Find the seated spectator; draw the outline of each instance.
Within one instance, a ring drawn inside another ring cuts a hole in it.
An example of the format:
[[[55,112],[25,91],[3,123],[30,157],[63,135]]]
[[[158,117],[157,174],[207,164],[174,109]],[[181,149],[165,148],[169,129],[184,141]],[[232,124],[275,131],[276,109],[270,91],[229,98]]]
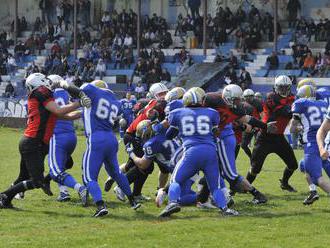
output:
[[[252,83],[252,79],[250,73],[247,71],[246,70],[244,66],[241,70],[241,73],[239,79],[241,88],[244,90],[245,89],[250,88],[250,87]]]
[[[163,31],[160,36],[160,42],[159,47],[162,48],[167,48],[173,44],[173,39],[172,41],[171,33],[167,31],[168,32],[164,31]]]
[[[110,26],[111,22],[111,20],[110,13],[108,11],[104,11],[101,21],[101,29],[103,29],[105,27]]]
[[[6,86],[4,95],[6,95],[4,96],[8,98],[10,97],[14,97],[15,95],[15,90],[11,82],[9,82]]]
[[[230,68],[225,75],[225,80],[227,84],[239,84],[236,72],[234,68],[230,67]]]
[[[25,46],[28,51],[29,54],[33,54],[35,53],[36,43],[33,35],[29,35],[31,36],[25,41]]]
[[[41,50],[45,49],[45,40],[41,38],[41,36],[37,34],[35,40],[35,45],[39,55],[41,54]]]
[[[102,80],[106,73],[106,65],[103,60],[104,59],[99,59],[98,63],[96,67],[94,76],[93,76],[95,79],[95,76],[99,76],[101,80]]]
[[[162,72],[160,76],[161,81],[164,81],[171,82],[171,74],[167,71],[168,70],[164,68],[163,67]]]
[[[274,51],[273,50],[272,54],[267,57],[267,66],[268,66],[266,74],[265,73],[264,77],[267,77],[270,71],[273,70],[277,70],[279,67],[279,60],[276,52]]]
[[[133,38],[127,33],[124,39],[123,46],[129,48],[131,48],[133,44]]]
[[[83,82],[90,82],[94,80],[93,76],[95,72],[95,68],[92,62],[93,61],[88,61],[85,65],[83,69],[82,75],[81,77],[83,78],[81,78]]]
[[[238,69],[239,67],[239,63],[237,57],[232,53],[234,52],[230,52],[229,63],[229,65],[235,69]]]
[[[137,98],[138,99],[142,98],[143,96],[144,98],[145,93],[145,89],[142,84],[140,80],[137,84],[137,86],[136,86],[134,91]]]
[[[54,39],[59,40],[63,35],[63,30],[61,26],[60,25],[56,25],[54,32]]]
[[[47,33],[48,39],[52,42],[54,39],[54,34],[55,30],[53,25],[50,23],[49,22],[47,29]]]
[[[55,41],[52,47],[51,48],[51,53],[52,55],[56,55],[60,54],[62,50],[58,42],[59,41]]]
[[[173,62],[174,64],[177,60],[178,61],[182,64],[184,63],[187,58],[188,53],[185,48],[184,46],[180,51],[180,52],[175,54],[174,56],[174,60]]]
[[[19,62],[23,62],[23,57],[25,54],[26,49],[23,43],[22,42],[18,42],[18,44],[16,45],[14,49],[15,55],[16,60]]]
[[[150,86],[155,83],[157,83],[161,81],[160,75],[158,74],[156,69],[155,68],[151,68],[153,69],[148,73],[147,74],[145,78],[145,79],[147,86],[147,90],[149,90]]]
[[[118,50],[115,55],[115,58],[114,69],[117,69],[117,65],[118,65],[118,69],[121,69],[122,67],[122,59],[123,55],[121,51],[119,50]]]
[[[313,72],[315,64],[315,60],[311,53],[309,52],[304,60],[303,66],[302,68],[301,74],[302,76],[303,71],[307,71],[309,74]]]
[[[324,71],[322,75],[322,76],[326,76],[327,78],[328,74],[328,73],[330,69],[330,58],[329,54],[325,54],[324,59]]]
[[[7,60],[6,66],[7,72],[9,75],[14,76],[16,68],[17,68],[17,66],[16,62],[14,58],[11,54],[9,54]]]
[[[143,59],[139,59],[134,69],[134,72],[133,72],[131,80],[133,80],[134,76],[137,76],[141,78],[145,76],[147,72],[147,68],[146,64]]]

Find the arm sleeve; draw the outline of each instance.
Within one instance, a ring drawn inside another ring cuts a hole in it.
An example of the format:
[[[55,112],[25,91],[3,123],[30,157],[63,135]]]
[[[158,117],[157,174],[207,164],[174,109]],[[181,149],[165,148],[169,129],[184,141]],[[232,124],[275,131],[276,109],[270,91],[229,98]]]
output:
[[[301,101],[297,100],[299,101],[295,101],[292,106],[292,110],[291,108],[292,113],[296,114],[300,114],[303,113],[303,103],[302,105]]]

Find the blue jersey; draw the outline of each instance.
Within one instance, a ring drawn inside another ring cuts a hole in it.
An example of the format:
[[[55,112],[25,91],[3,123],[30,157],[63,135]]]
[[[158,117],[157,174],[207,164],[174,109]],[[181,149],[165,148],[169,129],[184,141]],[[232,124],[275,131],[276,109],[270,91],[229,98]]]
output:
[[[178,130],[179,134],[183,141],[183,146],[186,148],[202,144],[210,144],[215,146],[215,141],[213,131],[214,128],[217,128],[220,118],[218,112],[213,109],[209,108],[180,108],[170,112],[169,117],[169,123],[171,127]]]
[[[316,99],[318,100],[322,100],[326,102],[329,107],[330,103],[330,90],[326,88],[322,87],[323,88],[319,88],[316,92]]]
[[[171,159],[174,155],[177,150],[180,146],[179,142],[175,139],[171,140],[167,140],[164,133],[161,133],[156,135],[150,139],[143,145],[144,155],[147,158],[153,161],[154,161],[160,166],[166,169],[170,172],[172,169],[170,163],[171,163]]]
[[[316,140],[316,134],[324,119],[327,109],[327,103],[324,101],[302,98],[295,101],[292,106],[292,110],[293,114],[299,115],[304,129],[303,132],[303,142],[305,142],[308,148],[315,145],[317,149]]]
[[[184,107],[183,102],[183,100],[181,99],[177,100],[174,100],[168,103],[167,104],[165,108],[165,112],[166,116],[172,111],[179,108],[183,108]]]
[[[232,123],[229,124],[227,124],[221,132],[220,134],[220,138],[223,138],[228,136],[236,134],[234,132]]]
[[[136,100],[133,99],[129,100],[125,98],[120,100],[121,104],[121,109],[123,114],[123,118],[126,119],[132,119],[134,116],[133,108],[136,103],[137,103]]]
[[[86,136],[90,136],[93,133],[100,131],[112,131],[115,122],[117,118],[121,111],[121,103],[118,101],[113,92],[107,89],[101,89],[91,84],[84,84],[81,88],[84,93],[91,99],[92,103],[91,108],[84,108],[84,120],[85,132]]]
[[[73,121],[67,120],[63,120],[57,119],[54,131],[54,134],[69,133],[73,133],[75,132],[74,128]],[[55,101],[57,104],[57,105],[61,107],[68,104],[70,99],[68,92],[63,89],[58,88],[58,89],[55,90],[53,96],[54,94]]]

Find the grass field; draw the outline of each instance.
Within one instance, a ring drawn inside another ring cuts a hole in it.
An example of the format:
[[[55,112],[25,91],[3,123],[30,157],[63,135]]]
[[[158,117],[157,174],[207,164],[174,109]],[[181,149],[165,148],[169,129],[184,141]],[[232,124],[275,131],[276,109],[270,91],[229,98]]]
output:
[[[73,201],[66,203],[56,203],[56,196],[48,197],[40,190],[28,192],[24,200],[15,200],[13,203],[19,210],[0,210],[0,247],[58,247],[197,247],[329,247],[330,213],[329,199],[321,192],[321,199],[312,206],[303,206],[302,201],[306,195],[308,189],[303,176],[299,171],[295,173],[291,182],[297,188],[298,193],[288,193],[280,190],[278,180],[281,176],[284,164],[277,156],[270,156],[265,163],[264,169],[254,185],[269,197],[269,202],[262,206],[249,205],[250,195],[235,195],[236,208],[242,216],[231,218],[222,218],[217,211],[205,211],[192,207],[187,207],[170,219],[160,220],[156,217],[160,211],[155,205],[153,201],[145,204],[137,213],[131,210],[127,204],[119,202],[112,192],[104,195],[111,213],[103,219],[96,219],[91,217],[95,209],[93,205],[86,208],[80,207],[78,196],[72,191]],[[9,186],[17,176],[19,167],[18,143],[23,130],[0,128],[0,192]],[[83,136],[79,136],[78,146],[74,154],[75,166],[71,172],[80,182],[80,163],[85,144]],[[145,185],[144,194],[154,197],[157,173],[154,172]],[[248,159],[241,151],[238,161],[239,172],[244,176],[248,169]],[[122,146],[119,158],[120,162],[124,162],[126,157]],[[99,181],[102,187],[106,176],[103,169]],[[299,160],[302,156],[302,152],[297,150],[296,155]],[[57,194],[56,184],[52,184],[53,191]]]

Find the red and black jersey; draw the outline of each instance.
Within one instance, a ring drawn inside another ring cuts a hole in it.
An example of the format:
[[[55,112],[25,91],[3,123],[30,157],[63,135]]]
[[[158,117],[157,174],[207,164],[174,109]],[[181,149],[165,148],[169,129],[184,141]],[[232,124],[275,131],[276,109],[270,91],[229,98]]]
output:
[[[209,107],[214,109],[217,110],[220,116],[220,119],[219,128],[221,132],[223,130],[225,126],[242,117],[246,115],[246,113],[242,105],[232,108],[226,104],[220,93],[207,93],[204,101],[204,105],[205,107]]]
[[[54,129],[56,120],[57,119],[55,115],[48,111],[45,107],[49,102],[54,101],[53,92],[44,86],[41,86],[36,89],[32,91],[28,98],[27,104],[28,108],[28,118],[27,127],[25,130],[24,134],[26,137],[35,138],[39,139],[46,144],[48,144],[50,139],[53,134]]]
[[[264,103],[263,111],[264,115],[263,116],[263,122],[266,123],[276,121],[277,123],[278,134],[283,134],[285,130],[285,129],[292,117],[291,108],[291,106],[296,98],[292,95],[287,96],[289,97],[282,97],[274,92],[272,92],[267,94],[267,99],[265,105]]]
[[[151,110],[156,110],[159,116],[158,118],[161,120],[163,120],[165,116],[164,110],[166,106],[166,102],[163,100],[159,100],[151,99],[148,104],[141,110],[139,114],[127,129],[127,132],[132,134],[135,133],[137,127],[140,122],[149,118],[148,113]]]
[[[150,99],[144,98],[140,99],[139,99],[135,105],[133,107],[133,111],[136,116],[138,115],[140,111],[144,109],[148,104],[150,101]]]
[[[255,99],[251,100],[253,101],[245,102],[252,107],[252,112],[247,114],[249,114],[249,115],[254,117],[255,118],[259,120],[261,119],[260,116],[260,115],[263,111],[263,105],[261,101]]]

